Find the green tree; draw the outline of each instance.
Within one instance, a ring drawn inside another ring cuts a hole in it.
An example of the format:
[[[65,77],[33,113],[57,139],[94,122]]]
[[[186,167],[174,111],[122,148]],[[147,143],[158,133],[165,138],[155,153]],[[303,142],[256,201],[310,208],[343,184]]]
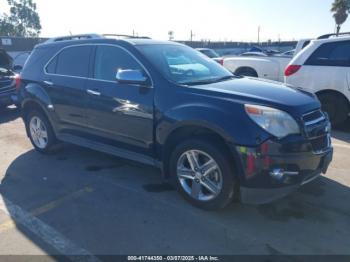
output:
[[[350,11],[350,0],[335,0],[332,5],[331,12],[333,12],[333,16],[335,20],[337,27],[337,36],[340,32],[341,26],[347,19]]]
[[[35,37],[39,36],[42,26],[41,28],[40,18],[37,12],[37,7],[35,3],[31,0],[7,0],[10,7],[10,14],[2,14],[0,20],[0,35],[12,36],[23,37]]]

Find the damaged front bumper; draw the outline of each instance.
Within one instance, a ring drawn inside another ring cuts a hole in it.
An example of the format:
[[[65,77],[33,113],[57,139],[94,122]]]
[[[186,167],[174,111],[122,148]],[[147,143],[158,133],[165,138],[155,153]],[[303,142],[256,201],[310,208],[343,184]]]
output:
[[[238,146],[235,151],[239,153],[239,159],[241,163],[243,174],[240,178],[240,184],[241,202],[249,204],[265,204],[288,195],[295,191],[303,185],[312,181],[322,174],[327,172],[328,167],[332,160],[333,156],[333,149],[331,145],[331,138],[329,132],[313,140],[307,139],[300,136],[294,136],[287,138],[282,141],[274,140],[267,141],[256,148]]]

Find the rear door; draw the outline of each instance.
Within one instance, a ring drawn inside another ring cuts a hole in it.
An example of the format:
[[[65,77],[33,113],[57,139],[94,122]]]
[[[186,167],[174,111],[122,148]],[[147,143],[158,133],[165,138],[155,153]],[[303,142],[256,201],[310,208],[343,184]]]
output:
[[[91,57],[92,46],[86,45],[74,46],[67,47],[60,51],[48,64],[45,69],[46,76],[45,79],[44,84],[53,104],[55,112],[60,124],[61,129],[75,131],[83,131],[88,126],[86,116],[86,106],[87,100],[86,87],[86,83],[89,71],[90,55]]]
[[[134,151],[146,155],[152,155],[153,135],[153,113],[154,91],[149,74],[147,74],[141,63],[128,51],[121,47],[109,45],[97,45],[95,53],[94,66],[92,74],[93,79],[89,79],[87,83],[88,102],[87,107],[87,115],[89,123],[89,128],[97,137],[101,142]],[[119,69],[140,70],[150,79],[150,85],[146,87],[137,85],[125,84],[121,84],[116,81],[116,74]]]

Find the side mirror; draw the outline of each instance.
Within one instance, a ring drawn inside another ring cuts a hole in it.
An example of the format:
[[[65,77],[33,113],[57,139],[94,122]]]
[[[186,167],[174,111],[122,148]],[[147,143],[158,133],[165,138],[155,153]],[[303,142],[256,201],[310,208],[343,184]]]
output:
[[[20,65],[15,65],[13,68],[14,71],[19,72],[24,68]]]
[[[116,81],[117,79],[118,83],[125,84],[144,85],[147,85],[148,81],[148,78],[144,76],[142,71],[138,70],[118,70],[116,77]]]

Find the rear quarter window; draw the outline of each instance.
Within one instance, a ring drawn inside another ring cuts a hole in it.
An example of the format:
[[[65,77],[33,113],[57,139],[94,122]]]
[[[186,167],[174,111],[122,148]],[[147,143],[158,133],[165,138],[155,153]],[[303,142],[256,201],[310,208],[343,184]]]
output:
[[[58,57],[57,55],[55,58],[51,60],[51,61],[46,68],[46,72],[51,74],[55,74],[56,72],[56,70]]]
[[[341,42],[335,42],[322,44],[319,48],[314,51],[314,52],[306,62],[305,65],[318,66],[331,66],[346,67],[350,67],[350,41],[343,41]]]

